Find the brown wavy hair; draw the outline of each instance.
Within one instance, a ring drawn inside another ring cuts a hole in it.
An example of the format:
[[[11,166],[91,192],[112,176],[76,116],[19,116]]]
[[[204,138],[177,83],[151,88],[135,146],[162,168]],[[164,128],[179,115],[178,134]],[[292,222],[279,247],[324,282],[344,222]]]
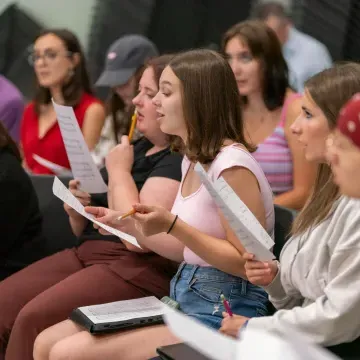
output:
[[[338,115],[343,105],[356,93],[360,92],[360,64],[354,63],[342,63],[325,70],[309,79],[305,84],[305,91],[309,93],[315,103],[323,112],[328,122],[330,129],[334,129],[336,125]],[[300,234],[312,229],[326,219],[330,214],[335,201],[339,198],[340,194],[338,186],[334,183],[331,168],[326,162],[319,166],[315,183],[310,196],[307,202],[302,210],[295,220],[292,230],[292,234]]]
[[[226,57],[225,50],[228,42],[234,38],[238,38],[245,42],[249,49],[253,57],[259,60],[261,64],[263,72],[262,77],[263,85],[263,98],[267,109],[271,111],[283,106],[285,100],[286,92],[289,87],[288,72],[288,68],[282,53],[281,45],[274,31],[260,20],[247,20],[234,25],[224,34],[222,41],[222,51]],[[246,104],[247,100],[246,96],[241,96],[243,102]]]
[[[35,38],[34,42],[41,37],[49,34],[53,34],[63,42],[66,49],[70,54],[69,56],[72,57],[76,54],[78,54],[80,59],[78,64],[74,68],[74,73],[69,80],[70,81],[64,83],[62,87],[62,94],[65,101],[65,105],[74,107],[79,103],[83,93],[93,94],[93,91],[91,87],[84,53],[77,37],[70,31],[66,29],[48,29],[43,31]],[[34,99],[36,113],[40,114],[40,106],[49,104],[51,101],[51,94],[49,89],[41,86],[36,79],[37,90]]]
[[[234,75],[230,66],[221,54],[211,50],[200,49],[185,52],[175,56],[169,63],[170,68],[179,79],[182,86],[182,97],[184,113],[188,136],[186,145],[175,144],[192,162],[208,163],[213,161],[223,145],[226,139],[243,144],[249,151],[253,151],[254,147],[246,141],[244,134],[244,124],[242,116],[242,107],[237,85]]]

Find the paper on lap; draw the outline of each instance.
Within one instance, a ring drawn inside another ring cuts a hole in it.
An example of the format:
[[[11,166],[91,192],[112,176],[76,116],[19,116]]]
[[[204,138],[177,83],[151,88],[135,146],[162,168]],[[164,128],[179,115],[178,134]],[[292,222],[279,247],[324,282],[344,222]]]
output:
[[[235,339],[224,335],[206,326],[190,317],[168,307],[164,305],[164,320],[172,333],[181,340],[210,359],[217,360],[281,360],[285,359],[300,360],[341,360],[328,351],[320,347],[296,331],[292,330],[290,332],[288,327],[282,331],[269,331],[253,325],[249,328],[244,329],[239,331],[239,338]]]
[[[89,193],[103,193],[107,192],[107,187],[101,175],[99,170],[93,160],[88,147],[85,141],[72,107],[60,105],[56,104],[53,100],[53,105],[55,110],[62,137],[71,167],[74,178],[80,181],[80,185],[81,189]]]
[[[56,176],[53,183],[53,192],[55,196],[56,196],[75,210],[80,214],[89,220],[98,225],[102,228],[111,233],[117,236],[121,239],[126,241],[140,248],[142,247],[138,243],[135,237],[104,224],[96,220],[94,216],[86,212],[83,205],[79,201],[66,187]]]
[[[288,359],[297,360],[341,360],[339,358],[325,349],[320,347],[308,338],[296,331],[287,327],[281,331],[273,331],[265,330],[262,328],[253,326],[240,332],[240,336],[239,345],[237,349],[237,360],[255,360],[259,359],[276,360]]]
[[[248,252],[254,254],[257,260],[264,261],[269,261],[275,258],[270,249],[275,245],[273,240],[261,225],[253,214],[241,200],[233,190],[227,183],[223,177],[221,177],[214,182],[211,181],[206,172],[200,163],[196,163],[195,169],[202,182],[221,211],[232,229],[246,250]]]
[[[217,360],[235,360],[237,351],[238,341],[222,334],[210,328],[206,327],[196,320],[170,308],[165,305],[164,320],[173,334],[196,350],[210,359]]]
[[[33,158],[41,165],[47,168],[52,171],[55,175],[60,176],[72,176],[72,172],[68,169],[64,167],[54,163],[48,160],[43,158],[36,154],[33,154]]]

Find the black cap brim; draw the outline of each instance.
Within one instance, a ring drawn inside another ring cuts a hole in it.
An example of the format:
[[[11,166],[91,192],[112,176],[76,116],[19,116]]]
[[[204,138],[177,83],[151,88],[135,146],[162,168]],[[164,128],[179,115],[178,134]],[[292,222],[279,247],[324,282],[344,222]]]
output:
[[[106,70],[102,73],[97,81],[96,80],[95,86],[102,87],[113,87],[120,86],[126,84],[131,77],[135,73],[136,69],[120,69],[122,70],[112,71]]]

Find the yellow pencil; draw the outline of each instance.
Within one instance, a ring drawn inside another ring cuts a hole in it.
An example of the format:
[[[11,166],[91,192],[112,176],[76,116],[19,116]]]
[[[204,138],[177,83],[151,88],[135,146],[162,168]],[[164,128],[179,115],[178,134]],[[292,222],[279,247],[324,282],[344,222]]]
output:
[[[132,215],[136,213],[136,211],[137,210],[133,209],[128,212],[120,216],[116,219],[118,221],[123,220],[123,219]]]
[[[137,116],[136,109],[133,115],[131,120],[131,124],[128,136],[129,140],[130,143],[131,141],[135,130],[136,124]]]

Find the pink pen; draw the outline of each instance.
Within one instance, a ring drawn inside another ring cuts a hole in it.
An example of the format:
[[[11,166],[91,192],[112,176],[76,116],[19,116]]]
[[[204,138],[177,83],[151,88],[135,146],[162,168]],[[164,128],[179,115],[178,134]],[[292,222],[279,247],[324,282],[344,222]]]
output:
[[[228,302],[223,294],[221,294],[221,300],[225,309],[226,309],[226,311],[229,315],[231,318],[233,315],[233,313]]]

